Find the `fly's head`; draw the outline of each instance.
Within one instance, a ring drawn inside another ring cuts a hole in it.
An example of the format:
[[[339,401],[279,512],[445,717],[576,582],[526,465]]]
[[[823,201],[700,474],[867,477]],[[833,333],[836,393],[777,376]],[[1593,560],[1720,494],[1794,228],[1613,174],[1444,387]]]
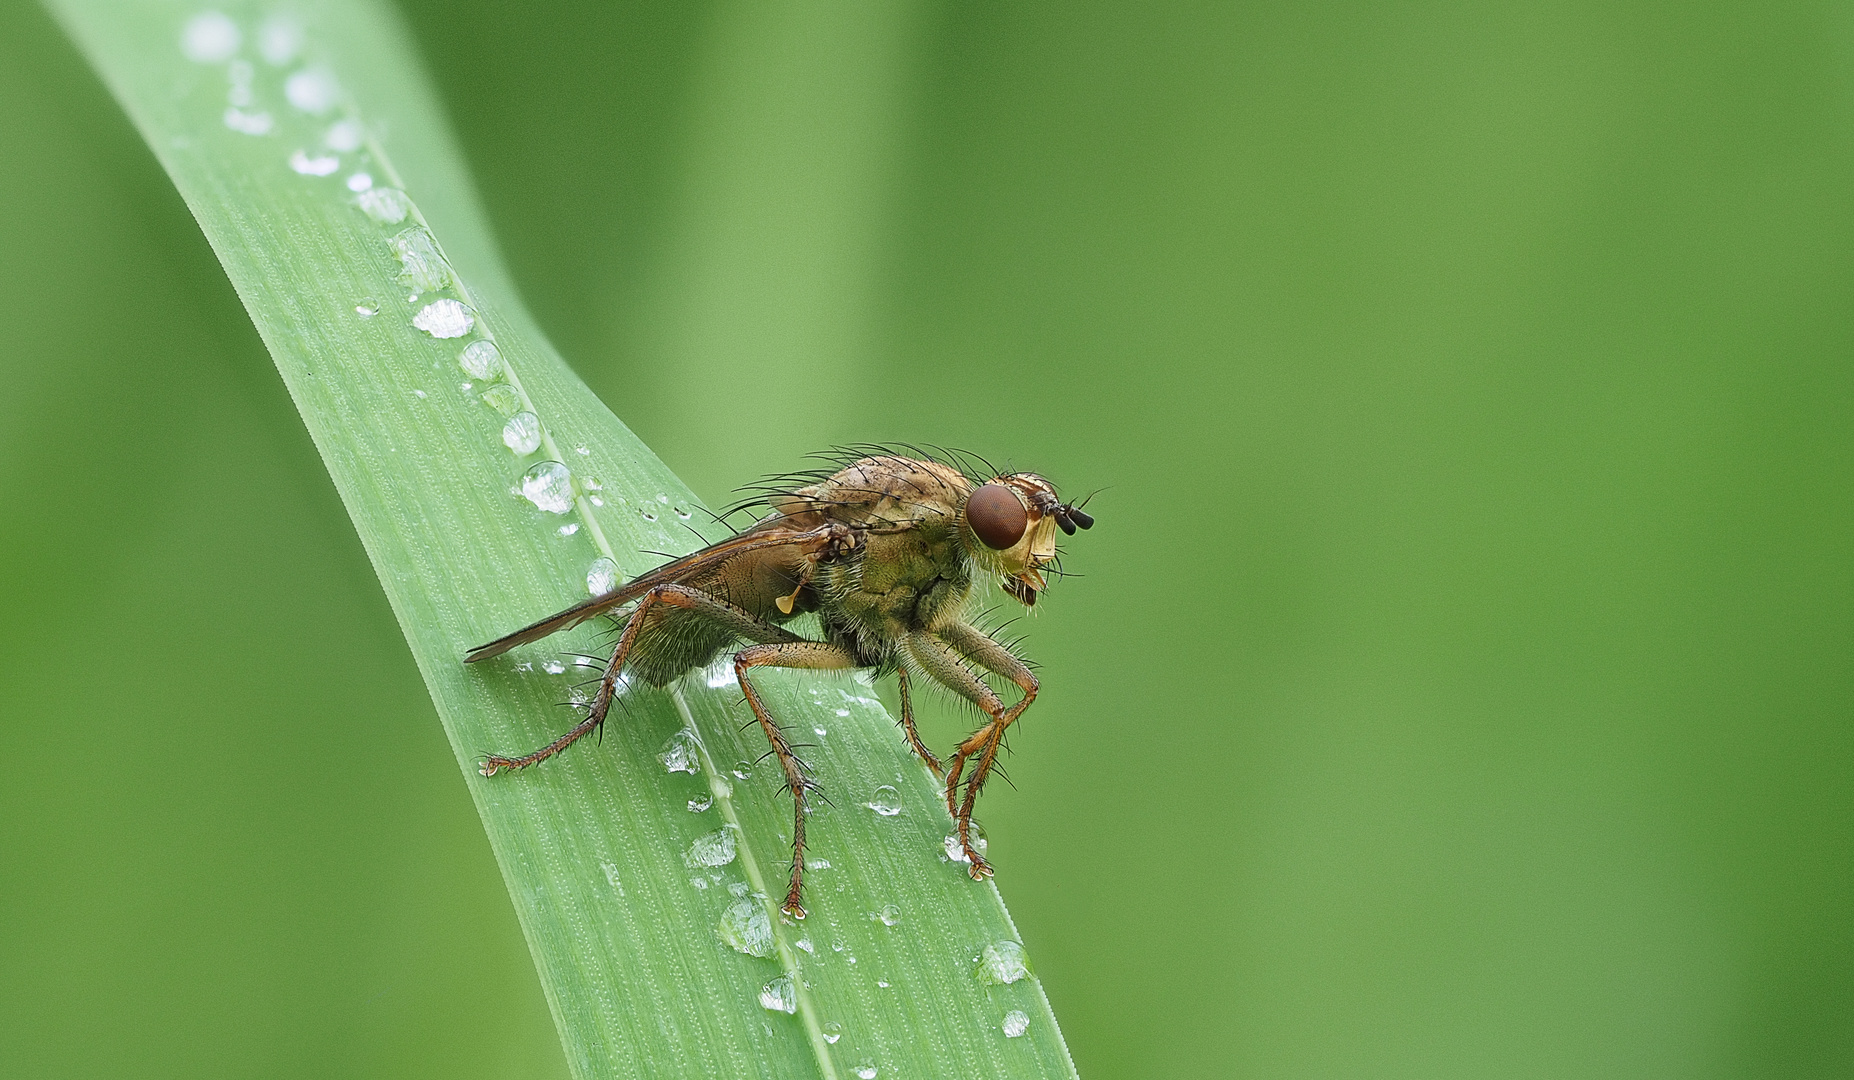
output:
[[[1056,558],[1058,529],[1067,536],[1092,527],[1094,518],[1078,507],[1061,502],[1051,482],[1031,472],[1003,475],[973,489],[964,505],[964,534],[970,537],[968,547],[980,561],[1000,573],[1005,590],[1028,607],[1034,605],[1038,593],[1048,587],[1040,570]]]

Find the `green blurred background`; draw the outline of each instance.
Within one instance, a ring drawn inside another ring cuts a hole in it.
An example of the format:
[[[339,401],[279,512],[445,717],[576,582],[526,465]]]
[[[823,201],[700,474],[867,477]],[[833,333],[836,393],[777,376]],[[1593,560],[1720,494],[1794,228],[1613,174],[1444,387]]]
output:
[[[591,386],[707,499],[835,441],[908,438],[973,448],[1098,495],[1063,582],[1026,628],[1047,685],[984,809],[1001,882],[1084,1077],[1817,1077],[1854,1075],[1854,44],[1847,5],[1091,4],[585,3],[534,13],[488,0],[406,0],[404,14],[440,87],[526,301]],[[564,1076],[561,1053],[489,849],[382,592],[266,354],[186,210],[105,92],[41,11],[18,0],[0,9],[0,737],[0,1074],[24,1076]],[[943,746],[964,721],[941,706],[929,726]]]

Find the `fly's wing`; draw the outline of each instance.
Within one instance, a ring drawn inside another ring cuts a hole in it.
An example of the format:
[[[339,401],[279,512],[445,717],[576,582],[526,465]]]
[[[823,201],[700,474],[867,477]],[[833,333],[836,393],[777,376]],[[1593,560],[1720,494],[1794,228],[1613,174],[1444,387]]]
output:
[[[496,656],[516,647],[573,627],[593,617],[637,600],[654,587],[665,584],[682,584],[709,574],[728,561],[745,553],[783,546],[815,547],[826,544],[836,527],[826,525],[800,531],[781,529],[756,529],[709,546],[657,568],[626,583],[616,590],[594,597],[470,651],[464,662],[472,663]]]

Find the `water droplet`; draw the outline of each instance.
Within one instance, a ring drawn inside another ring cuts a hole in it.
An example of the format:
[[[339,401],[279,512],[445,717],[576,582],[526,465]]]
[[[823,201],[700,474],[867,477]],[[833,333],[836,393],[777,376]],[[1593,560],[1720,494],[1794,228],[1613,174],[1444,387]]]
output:
[[[337,152],[348,153],[359,149],[364,141],[364,132],[362,127],[357,121],[350,119],[343,119],[330,126],[323,137],[324,145]],[[353,190],[359,191],[371,186],[371,182]]]
[[[842,1036],[842,1024],[832,1021],[822,1025],[821,1032],[827,1043],[834,1045]]]
[[[831,869],[832,865],[829,860],[820,858],[806,858],[806,869],[811,870],[818,871]]]
[[[674,511],[678,517],[686,520],[692,518],[692,512],[681,506],[675,506]]]
[[[217,11],[207,11],[193,17],[184,25],[180,43],[183,54],[190,60],[202,63],[220,63],[230,58],[239,50],[243,36],[236,24],[226,15]]]
[[[891,904],[885,906],[878,912],[872,913],[871,917],[881,922],[884,926],[893,927],[900,921],[900,911],[897,905]]]
[[[743,781],[748,779],[752,776],[751,764],[743,760],[735,763],[731,770],[732,774],[735,778]]]
[[[423,400],[427,398],[427,394],[424,390],[420,389],[418,390],[414,390],[414,394],[418,399]]]
[[[603,507],[605,503],[603,498],[597,495],[593,495],[588,499],[594,507]]]
[[[254,100],[252,85],[255,70],[249,61],[235,60],[227,66],[228,88],[227,99],[230,104],[242,108],[250,106]]]
[[[520,409],[521,401],[520,394],[512,387],[505,384],[491,387],[483,392],[481,401],[505,416],[509,416]]]
[[[319,177],[330,175],[339,169],[340,162],[338,157],[331,155],[320,155],[312,157],[304,150],[298,149],[292,153],[288,162],[291,169],[299,174]]]
[[[891,984],[885,980],[877,980],[876,987],[884,989],[890,988]]]
[[[797,1007],[795,986],[791,976],[782,975],[775,978],[763,987],[759,995],[759,1002],[765,1010],[794,1014]]]
[[[827,728],[820,726],[814,726],[814,734],[821,738],[826,737],[828,733]]]
[[[582,456],[589,456],[591,451],[588,447],[582,445],[574,448],[576,453]]]
[[[881,785],[875,789],[870,800],[862,805],[883,817],[892,817],[898,815],[903,811],[899,794],[896,788],[890,785]]]
[[[808,937],[801,937],[794,942],[795,947],[799,948],[808,954],[815,954],[815,947]]]
[[[690,880],[690,885],[698,890],[704,890],[709,887],[709,883],[705,880],[699,877],[692,877]]]
[[[502,432],[502,438],[506,446],[517,455],[525,456],[534,452],[539,448],[542,437],[541,423],[535,413],[524,411],[516,414],[507,421]]]
[[[840,717],[847,717],[851,714],[848,709],[839,708],[835,710],[835,714]]]
[[[746,897],[749,893],[749,888],[747,884],[743,882],[737,882],[727,886],[731,895],[737,898]]]
[[[647,508],[640,507],[640,514],[644,520],[651,522],[658,521],[657,516],[654,512]]]
[[[861,1080],[874,1080],[878,1075],[878,1066],[872,1063],[864,1063],[859,1065],[854,1068],[855,1075]]]
[[[944,837],[943,845],[946,859],[951,862],[962,863],[970,863],[956,834]],[[974,836],[973,841],[974,845],[982,855],[987,847],[988,841],[983,836]]]
[[[551,660],[543,663],[543,669],[546,673],[555,675],[562,674],[566,671],[566,666],[563,662],[556,660]]]
[[[339,87],[331,73],[319,68],[301,70],[290,75],[285,82],[285,96],[290,103],[299,110],[317,115],[324,114],[334,107],[339,96]]]
[[[355,306],[355,312],[363,318],[369,318],[377,314],[380,309],[379,301],[370,298],[365,298]]]
[[[690,812],[697,813],[707,812],[713,805],[713,793],[705,793],[687,801],[687,807]]]
[[[749,896],[743,896],[736,899],[723,913],[718,925],[718,931],[723,941],[740,953],[763,958],[771,956],[774,950],[774,942],[770,918],[764,903]]]
[[[669,773],[682,772],[692,774],[699,772],[699,744],[697,738],[693,732],[686,728],[673,735],[664,745],[657,756]]]
[[[451,283],[453,276],[450,267],[438,250],[432,235],[421,226],[413,226],[391,237],[387,244],[403,267],[398,279],[416,292],[410,299],[416,299],[416,293],[443,289]]]
[[[373,182],[371,175],[365,172],[357,172],[350,175],[345,182],[347,189],[357,193],[368,190],[372,186]]]
[[[1022,945],[1013,940],[1005,939],[986,945],[982,951],[975,972],[980,982],[992,985],[1010,984],[1020,980],[1030,973],[1026,954]]]
[[[245,134],[259,136],[268,134],[272,129],[274,121],[269,113],[262,111],[247,113],[235,107],[228,107],[223,116],[223,122],[227,128]]]
[[[468,344],[460,353],[458,359],[460,367],[475,378],[485,380],[494,379],[503,372],[503,360],[499,350],[494,342],[486,339],[478,339]]]
[[[593,561],[587,572],[586,585],[590,595],[597,596],[613,591],[619,583],[619,569],[612,559],[601,557]]]
[[[257,37],[258,51],[268,63],[274,66],[284,66],[294,59],[301,48],[303,39],[302,27],[295,20],[285,16],[277,15],[268,19],[260,26]]]
[[[1023,1036],[1027,1031],[1029,1024],[1029,1017],[1023,1010],[1012,1010],[1004,1016],[1001,1027],[1004,1035],[1008,1038],[1017,1038]]]
[[[411,202],[402,190],[388,187],[375,187],[359,194],[357,204],[369,217],[383,224],[396,224],[406,219],[411,209]]]
[[[625,895],[619,876],[617,867],[611,863],[601,861],[600,866],[609,884],[621,897]]]
[[[579,523],[573,522],[561,526],[556,530],[558,535],[562,537],[570,537],[576,534],[580,528]]]
[[[659,494],[656,496],[656,500],[661,504],[667,505],[670,502],[668,494]]]
[[[587,491],[598,491],[602,490],[602,483],[598,477],[594,476],[588,476],[584,478],[583,483]]]
[[[523,476],[519,493],[540,509],[549,513],[562,514],[572,509],[573,499],[570,474],[564,466],[556,462],[545,462],[536,466]]]
[[[733,862],[736,856],[736,839],[732,828],[723,828],[696,838],[684,856],[686,865],[692,868],[701,867],[720,867]]]
[[[462,337],[470,332],[474,326],[475,318],[471,310],[457,300],[447,298],[435,301],[421,309],[412,320],[413,326],[439,339]]]

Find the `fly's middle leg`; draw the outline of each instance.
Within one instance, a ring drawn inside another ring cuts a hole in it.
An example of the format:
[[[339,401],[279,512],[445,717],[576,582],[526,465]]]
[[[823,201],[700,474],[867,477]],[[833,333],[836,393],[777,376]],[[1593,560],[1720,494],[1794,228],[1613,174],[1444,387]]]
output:
[[[795,754],[783,730],[773,718],[746,674],[752,667],[778,667],[822,670],[858,667],[858,658],[846,649],[826,643],[800,640],[751,646],[736,653],[734,665],[738,682],[749,706],[767,736],[794,799],[793,857],[788,890],[781,909],[798,920],[807,916],[801,900],[805,837],[807,792],[815,787],[804,765]]]

